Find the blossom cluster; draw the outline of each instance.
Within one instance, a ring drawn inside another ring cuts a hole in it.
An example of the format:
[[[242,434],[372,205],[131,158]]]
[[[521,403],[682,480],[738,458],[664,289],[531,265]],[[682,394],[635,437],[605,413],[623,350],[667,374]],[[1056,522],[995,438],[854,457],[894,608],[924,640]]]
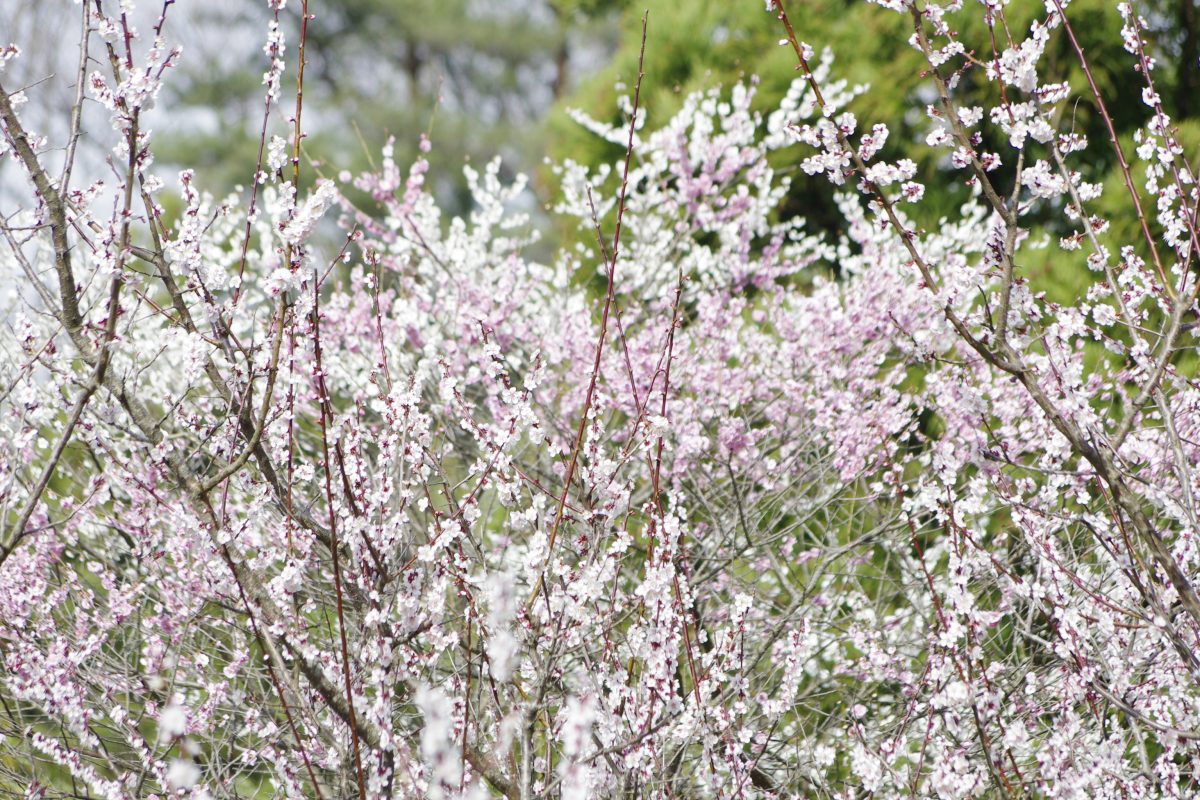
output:
[[[912,160],[887,158],[888,127],[849,110],[865,90],[836,78],[835,62],[801,42],[780,0],[769,2],[800,71],[778,108],[759,109],[754,82],[700,93],[655,127],[635,90],[620,126],[576,114],[579,123],[628,152],[615,166],[552,165],[561,189],[552,211],[577,233],[543,261],[523,177],[506,184],[498,162],[466,170],[473,211],[448,219],[429,188],[427,160],[399,165],[389,142],[373,171],[321,181],[300,195],[301,113],[279,112],[288,52],[280,0],[270,27],[260,162],[247,191],[216,200],[189,170],[170,180],[156,173],[142,116],[180,52],[130,26],[128,1],[83,9],[110,66],[85,81],[112,118],[115,187],[50,173],[39,138],[22,124],[18,97],[0,85],[1,156],[30,180],[37,201],[2,224],[1,268],[28,281],[4,309],[0,370],[0,789],[39,798],[466,797],[1190,797],[1200,788],[1199,529],[1200,394],[1187,361],[1197,297],[1196,179],[1155,89],[1145,22],[1125,5],[1123,37],[1151,108],[1125,188],[1141,239],[1115,242],[1088,175],[1087,141],[1056,123],[1078,95],[1041,71],[1051,37],[1073,39],[1068,3],[1052,0],[1020,39],[1001,2],[983,4],[992,42],[959,41],[960,2],[880,2],[909,18],[935,93],[925,143],[946,153],[943,178],[972,187],[959,212],[926,229],[918,220],[926,192]],[[783,162],[835,184],[843,232],[825,236],[781,212],[791,186]],[[1022,253],[1053,247],[1088,286],[1072,303],[1051,302],[1022,267]],[[975,64],[1003,99],[991,109],[959,102],[958,70]],[[1033,236],[1049,207],[1064,236]],[[986,125],[1011,149],[984,149]]]

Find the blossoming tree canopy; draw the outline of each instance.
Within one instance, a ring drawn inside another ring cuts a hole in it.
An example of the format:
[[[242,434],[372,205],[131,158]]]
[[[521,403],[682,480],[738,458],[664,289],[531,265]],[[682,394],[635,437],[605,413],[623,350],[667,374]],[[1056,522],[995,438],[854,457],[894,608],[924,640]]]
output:
[[[130,0],[80,4],[78,93],[61,143],[30,129],[22,110],[39,95],[0,76],[3,176],[22,179],[28,202],[0,214],[6,295],[0,353],[0,791],[32,798],[1043,797],[1193,797],[1200,789],[1200,616],[1197,508],[1200,408],[1194,353],[1198,198],[1191,157],[1164,105],[1147,21],[1124,3],[1122,38],[1149,120],[1132,140],[1087,141],[1072,129],[1071,110],[1082,105],[1111,120],[1068,4],[881,2],[877,14],[900,13],[924,62],[924,146],[943,154],[940,181],[966,183],[969,201],[932,225],[920,212],[937,187],[921,180],[911,159],[887,159],[888,121],[857,119],[854,101],[865,93],[807,43],[798,6],[768,2],[797,77],[775,108],[756,107],[754,81],[691,95],[669,120],[644,107],[640,69],[617,126],[578,113],[576,121],[625,153],[607,168],[557,163],[554,213],[581,231],[575,242],[538,261],[524,178],[505,183],[498,162],[465,170],[474,210],[448,219],[429,192],[427,161],[398,164],[390,141],[372,172],[333,178],[305,160],[303,91],[307,31],[321,23],[316,3],[270,0],[258,166],[242,192],[214,199],[193,170],[169,176],[156,167],[149,111],[184,54],[169,37],[170,1],[139,17]],[[833,182],[843,226],[832,236],[781,210],[796,170]],[[1050,259],[1081,288],[1065,297],[1026,265]],[[103,174],[74,168],[79,148],[108,146]],[[1082,67],[1082,86],[1058,80],[1051,45]],[[1121,166],[1107,186],[1089,175],[1096,149]],[[84,132],[82,108],[100,105],[112,127]],[[957,22],[970,18],[987,34],[964,42]],[[0,48],[2,64],[20,57],[20,42]]]

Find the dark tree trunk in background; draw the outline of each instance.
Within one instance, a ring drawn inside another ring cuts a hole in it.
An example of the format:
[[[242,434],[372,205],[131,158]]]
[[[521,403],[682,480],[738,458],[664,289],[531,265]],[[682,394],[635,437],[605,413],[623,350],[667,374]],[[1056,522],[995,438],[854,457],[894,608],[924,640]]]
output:
[[[1178,0],[1178,21],[1181,37],[1179,73],[1176,91],[1177,114],[1182,118],[1194,116],[1197,112],[1200,101],[1200,66],[1197,62],[1200,57],[1200,31],[1198,25],[1200,14],[1197,9],[1197,0]]]
[[[555,52],[555,75],[552,87],[554,100],[560,100],[564,95],[567,87],[569,59],[569,52],[567,40],[564,32],[564,38]]]
[[[418,50],[418,44],[413,41],[407,41],[405,47],[403,60],[404,70],[408,77],[410,84],[410,100],[414,100],[419,96],[420,88],[419,82],[422,65],[422,59]]]

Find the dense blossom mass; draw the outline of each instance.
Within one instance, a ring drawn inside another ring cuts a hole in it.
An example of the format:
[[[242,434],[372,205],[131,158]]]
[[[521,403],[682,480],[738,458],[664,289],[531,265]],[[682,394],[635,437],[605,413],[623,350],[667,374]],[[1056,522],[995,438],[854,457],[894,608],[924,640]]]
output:
[[[1101,89],[1044,81],[1047,45],[1062,40],[1086,69],[1067,0],[1050,0],[1027,28],[1008,23],[1005,1],[880,0],[879,14],[901,13],[928,65],[923,141],[945,154],[939,179],[971,187],[958,214],[921,224],[925,189],[911,160],[883,161],[889,128],[852,112],[862,88],[838,78],[837,62],[804,43],[802,19],[769,1],[798,76],[778,108],[757,109],[754,82],[694,95],[653,130],[636,86],[619,125],[577,120],[626,152],[610,169],[553,164],[567,244],[542,261],[523,177],[506,184],[498,162],[466,170],[475,210],[450,220],[438,210],[425,162],[397,164],[390,142],[370,173],[315,176],[303,155],[302,96],[287,96],[303,58],[309,6],[276,0],[264,50],[263,146],[246,191],[221,199],[204,193],[202,175],[156,168],[146,114],[183,55],[158,24],[135,30],[131,0],[82,4],[80,100],[107,110],[110,171],[98,180],[72,169],[81,118],[73,114],[66,150],[21,122],[38,87],[16,92],[0,71],[0,164],[29,185],[27,208],[3,208],[4,321],[0,341],[0,794],[36,798],[934,797],[1159,798],[1200,793],[1199,398],[1193,352],[1199,265],[1196,177],[1159,98],[1146,22],[1123,3],[1123,37],[1150,119],[1133,142],[1087,142],[1070,127],[1072,105],[1107,111]],[[791,174],[825,175],[836,186],[841,235],[821,234],[783,207]],[[1083,287],[1070,302],[1052,302],[1023,267],[1023,255],[1050,248]],[[1105,187],[1089,179],[1089,153],[1118,149],[1122,183]],[[1137,233],[1121,242],[1098,208],[1102,188]],[[959,83],[968,72],[995,92],[993,106],[965,105]],[[961,42],[956,19],[982,16],[991,37]],[[0,47],[0,67],[20,54],[17,43]]]

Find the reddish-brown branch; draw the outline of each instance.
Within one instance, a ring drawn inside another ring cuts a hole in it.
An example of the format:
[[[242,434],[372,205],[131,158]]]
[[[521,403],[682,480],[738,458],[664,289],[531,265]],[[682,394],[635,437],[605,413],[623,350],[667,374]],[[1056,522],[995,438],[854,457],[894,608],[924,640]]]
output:
[[[607,272],[607,290],[603,307],[593,365],[576,435],[558,504],[547,543],[547,555],[541,571],[525,605],[526,613],[531,609],[544,583],[544,573],[553,557],[554,547],[586,432],[589,414],[596,390],[606,339],[608,323],[614,300],[616,268],[619,257],[622,228],[640,99],[640,92],[644,75],[644,62],[648,17],[647,11],[642,17],[642,34],[637,78],[636,82],[621,184],[619,195],[612,250]]]

